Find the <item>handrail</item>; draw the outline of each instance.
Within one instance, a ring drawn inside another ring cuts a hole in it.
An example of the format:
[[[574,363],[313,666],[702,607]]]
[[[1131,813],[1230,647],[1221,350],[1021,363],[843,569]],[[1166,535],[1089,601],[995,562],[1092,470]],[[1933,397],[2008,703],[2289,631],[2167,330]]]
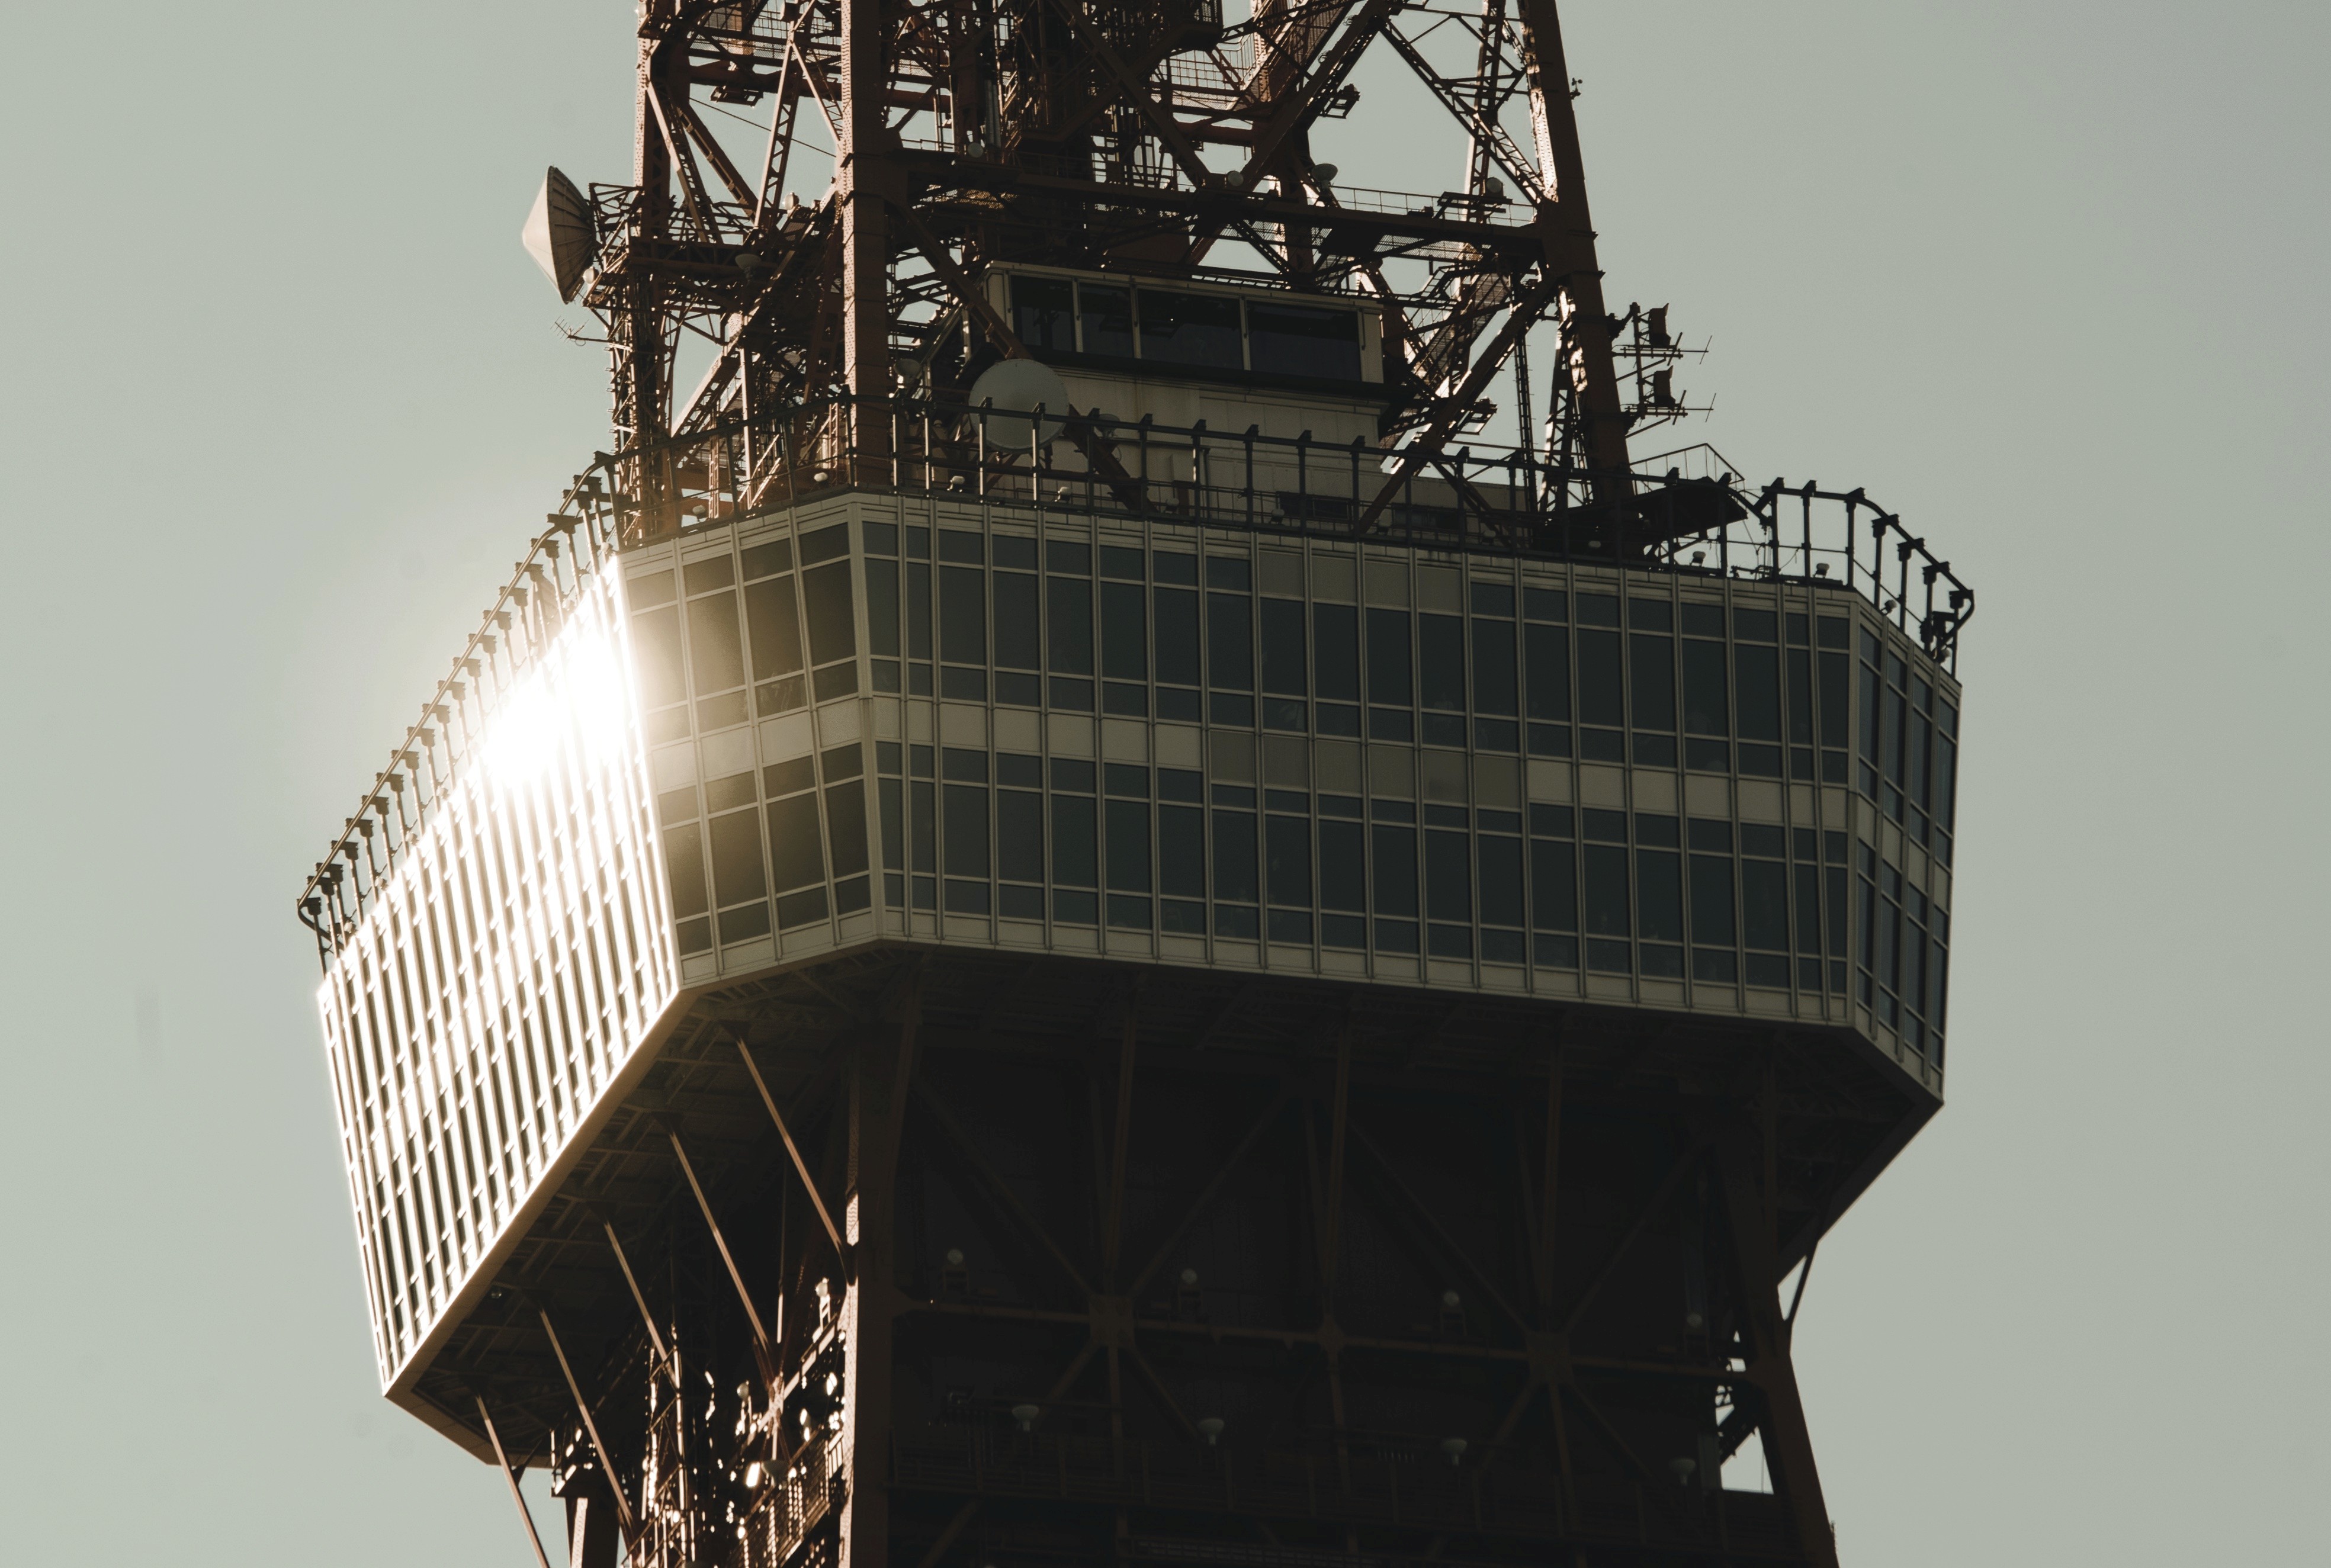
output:
[[[852,489],[924,493],[1089,515],[1587,564],[1718,579],[1785,583],[1858,593],[1945,669],[1955,669],[1959,633],[1975,610],[1974,589],[1867,492],[1775,480],[1752,492],[1711,448],[1668,453],[1622,477],[1632,496],[1620,510],[1593,499],[1618,476],[1549,461],[1528,449],[1470,444],[1431,457],[1363,537],[1355,528],[1394,461],[1380,446],[1195,425],[1174,426],[1079,410],[1016,412],[929,399],[893,399],[869,404],[839,395],[605,454],[576,478],[538,537],[302,890],[298,907],[326,968],[453,779],[500,698],[548,641],[576,595],[612,554],[698,525],[659,526],[651,508],[611,482],[651,459],[674,483],[666,513],[720,523]],[[1063,466],[1057,446],[1082,453],[1081,467]]]

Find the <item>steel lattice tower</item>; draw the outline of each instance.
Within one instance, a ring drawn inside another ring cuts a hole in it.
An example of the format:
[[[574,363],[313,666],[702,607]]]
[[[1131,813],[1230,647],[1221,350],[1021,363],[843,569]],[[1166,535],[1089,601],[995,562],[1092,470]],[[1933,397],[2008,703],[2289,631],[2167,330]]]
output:
[[[1705,446],[1631,461],[1629,437],[1685,413],[1668,312],[1605,305],[1554,4],[1261,0],[1238,22],[1199,4],[1016,0],[642,5],[632,180],[582,188],[550,171],[527,235],[559,290],[604,325],[616,438],[576,480],[303,891],[382,1378],[390,1398],[487,1460],[553,1471],[576,1568],[1138,1564],[1835,1563],[1790,1352],[1794,1307],[1819,1240],[1941,1103],[1964,584],[1863,491],[1743,483]],[[1450,129],[1450,191],[1384,192],[1326,161],[1368,53],[1398,57]],[[1488,435],[1509,371],[1519,444]],[[1537,328],[1556,372],[1533,388],[1523,354]],[[1767,1488],[1727,1468],[1753,1443]]]

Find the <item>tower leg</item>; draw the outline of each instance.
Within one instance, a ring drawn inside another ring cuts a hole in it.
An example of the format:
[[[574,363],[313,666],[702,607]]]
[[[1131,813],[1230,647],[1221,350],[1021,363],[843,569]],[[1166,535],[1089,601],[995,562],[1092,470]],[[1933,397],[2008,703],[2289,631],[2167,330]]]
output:
[[[1723,1142],[1717,1156],[1732,1253],[1740,1281],[1748,1380],[1762,1397],[1764,1411],[1759,1429],[1775,1489],[1790,1511],[1805,1560],[1820,1568],[1837,1568],[1838,1560],[1779,1305],[1774,1246],[1758,1174],[1762,1161],[1755,1135],[1745,1132]]]

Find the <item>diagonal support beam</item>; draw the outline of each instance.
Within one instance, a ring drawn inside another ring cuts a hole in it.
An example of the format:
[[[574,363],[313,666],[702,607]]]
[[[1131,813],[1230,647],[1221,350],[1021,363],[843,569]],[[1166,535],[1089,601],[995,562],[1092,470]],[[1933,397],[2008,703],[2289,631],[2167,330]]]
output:
[[[1789,1347],[1789,1332],[1779,1313],[1774,1250],[1757,1180],[1759,1155],[1753,1133],[1728,1136],[1718,1147],[1717,1168],[1735,1267],[1744,1307],[1747,1380],[1761,1394],[1765,1408],[1760,1423],[1767,1464],[1796,1527],[1800,1549],[1815,1568],[1837,1568],[1838,1559]]]
[[[912,1087],[915,1095],[1013,1221],[1040,1247],[1080,1294],[1089,1298],[1094,1290],[1042,1224],[1026,1206],[924,1081],[918,1081]]]
[[[1436,1244],[1467,1276],[1473,1286],[1520,1332],[1527,1334],[1530,1326],[1526,1317],[1510,1304],[1484,1270],[1444,1229],[1430,1209],[1400,1175],[1388,1156],[1356,1123],[1350,1128],[1353,1138],[1371,1157],[1384,1179]]]
[[[1634,1221],[1564,1315],[1559,1332],[1566,1336],[1574,1332],[1603,1286],[1613,1278],[1617,1267],[1689,1175],[1704,1151],[1704,1145],[1695,1145],[1678,1159],[1637,1216]]]
[[[591,1405],[583,1393],[547,1310],[538,1304],[538,1314],[596,1456],[616,1508],[619,1528],[627,1544],[635,1544],[639,1524],[618,1470],[598,1429]]]
[[[1276,1096],[1166,1237],[1147,1263],[1127,1288],[1127,1296],[1137,1296],[1154,1275],[1166,1262],[1190,1229],[1213,1203],[1231,1176],[1288,1105],[1289,1097],[1284,1090]]]
[[[745,1038],[740,1034],[734,1036],[736,1046],[767,1111],[776,1127],[797,1175],[804,1188],[829,1241],[838,1257],[847,1258],[848,1250],[798,1146],[760,1073]]]
[[[771,1344],[764,1324],[690,1161],[677,1128],[667,1126],[665,1130],[681,1170],[702,1213],[754,1335],[756,1348],[766,1365]]]
[[[1430,423],[1401,451],[1396,466],[1358,521],[1355,531],[1366,534],[1395,496],[1426,461],[1438,453],[1460,418],[1501,368],[1513,349],[1563,287],[1561,280],[1548,275],[1517,300],[1498,333],[1479,354],[1460,385],[1441,400]]]
[[[551,1568],[538,1528],[523,1497],[517,1470],[511,1465],[482,1395],[475,1393],[474,1398],[480,1419],[515,1504],[519,1512],[538,1563],[538,1568]]]

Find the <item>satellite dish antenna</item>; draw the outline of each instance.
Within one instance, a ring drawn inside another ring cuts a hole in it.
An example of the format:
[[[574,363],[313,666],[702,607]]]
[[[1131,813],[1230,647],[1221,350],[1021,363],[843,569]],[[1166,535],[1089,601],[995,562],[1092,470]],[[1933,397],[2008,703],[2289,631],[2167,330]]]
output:
[[[1065,423],[1060,416],[1070,409],[1069,392],[1060,375],[1050,366],[1032,358],[1003,359],[978,375],[968,394],[975,432],[980,425],[978,413],[984,403],[993,408],[985,417],[987,445],[1023,450],[1030,444],[1033,419],[1010,416],[1044,410],[1040,442],[1048,444],[1061,433]]]
[[[563,173],[554,166],[547,168],[546,177],[520,235],[524,246],[556,286],[564,303],[576,299],[584,273],[596,259],[598,248],[589,204],[585,197]]]

